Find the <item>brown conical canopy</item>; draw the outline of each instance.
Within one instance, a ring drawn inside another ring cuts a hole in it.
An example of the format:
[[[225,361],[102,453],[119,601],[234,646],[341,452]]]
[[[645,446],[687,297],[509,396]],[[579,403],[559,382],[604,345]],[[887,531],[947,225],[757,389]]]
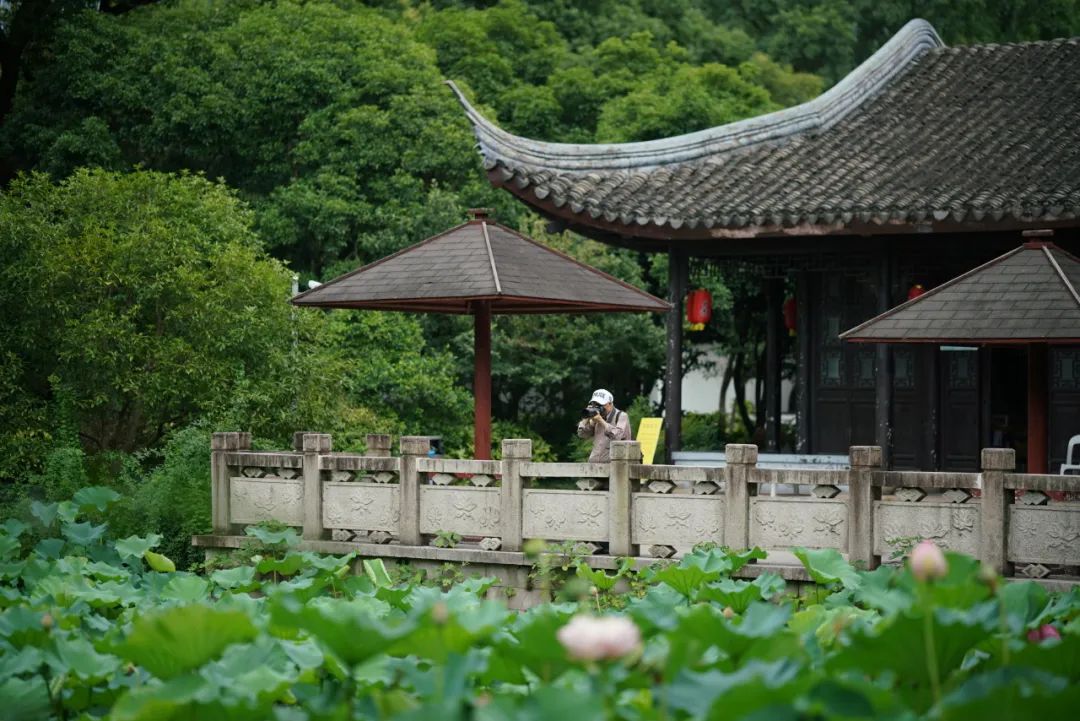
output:
[[[475,374],[474,378],[475,422],[474,446],[477,458],[490,458],[491,433],[490,326],[492,314],[580,313],[589,312],[667,312],[670,304],[611,276],[489,220],[486,210],[474,210],[470,221],[298,295],[291,302],[300,306],[475,315]]]
[[[478,301],[489,302],[492,314],[609,312],[632,311],[667,312],[668,303],[611,276],[489,220],[483,211],[475,211],[473,220],[293,297],[295,305],[459,314],[470,314]]]

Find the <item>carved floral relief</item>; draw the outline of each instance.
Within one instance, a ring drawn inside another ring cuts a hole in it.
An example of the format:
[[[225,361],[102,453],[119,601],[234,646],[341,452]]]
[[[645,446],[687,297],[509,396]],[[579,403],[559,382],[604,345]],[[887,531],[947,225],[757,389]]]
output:
[[[607,495],[586,491],[564,491],[533,489],[526,489],[524,495],[523,532],[524,538],[539,538],[552,540],[606,541],[608,536]]]
[[[750,544],[766,548],[789,548],[795,546],[803,546],[813,548],[834,548],[844,551],[847,546],[847,504],[842,501],[817,501],[754,499],[751,504]]]
[[[295,526],[301,525],[303,521],[303,486],[301,481],[276,478],[255,478],[235,477],[230,480],[230,510],[231,522],[239,524],[248,524],[272,520]]]
[[[1037,562],[1067,565],[1080,565],[1080,504],[1063,504],[1044,506],[1011,506],[1008,552],[1010,560],[1021,562]]]
[[[353,530],[372,530],[397,531],[399,523],[400,504],[398,487],[379,484],[371,484],[355,482],[328,482],[323,484],[323,525],[328,528],[343,528]]]
[[[478,536],[500,535],[499,493],[497,488],[482,488],[455,486],[423,486],[420,495],[421,516],[420,521],[421,533],[435,533],[439,531],[453,531],[463,535]]]
[[[632,543],[644,545],[685,546],[705,541],[722,542],[723,498],[715,496],[681,496],[641,493],[634,496],[632,532]]]
[[[979,507],[975,505],[944,504],[930,503],[924,501],[916,504],[903,502],[875,502],[874,552],[888,558],[894,551],[888,540],[914,538],[934,541],[937,545],[945,549],[977,555],[980,535],[979,530]]]

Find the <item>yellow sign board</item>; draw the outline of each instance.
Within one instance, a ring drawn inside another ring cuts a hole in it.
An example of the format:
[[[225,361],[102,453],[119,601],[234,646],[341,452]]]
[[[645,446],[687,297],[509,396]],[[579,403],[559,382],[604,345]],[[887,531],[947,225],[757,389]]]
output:
[[[644,464],[652,464],[654,455],[658,444],[662,422],[662,418],[645,418],[641,419],[636,437],[640,444]]]

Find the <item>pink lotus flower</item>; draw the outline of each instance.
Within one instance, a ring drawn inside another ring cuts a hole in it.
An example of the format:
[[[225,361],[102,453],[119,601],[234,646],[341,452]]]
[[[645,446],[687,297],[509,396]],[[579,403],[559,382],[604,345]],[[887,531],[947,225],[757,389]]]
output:
[[[946,560],[942,551],[933,541],[923,539],[912,551],[910,557],[910,567],[915,578],[921,582],[944,577],[948,569]]]
[[[591,661],[621,658],[637,650],[641,643],[640,633],[633,621],[621,616],[612,616],[598,618],[586,615],[577,615],[557,632],[557,638],[572,659],[584,661]]]
[[[1050,639],[1061,639],[1060,633],[1054,626],[1049,624],[1045,624],[1040,627],[1029,631],[1027,635],[1028,640],[1033,643],[1040,643],[1045,640]]]

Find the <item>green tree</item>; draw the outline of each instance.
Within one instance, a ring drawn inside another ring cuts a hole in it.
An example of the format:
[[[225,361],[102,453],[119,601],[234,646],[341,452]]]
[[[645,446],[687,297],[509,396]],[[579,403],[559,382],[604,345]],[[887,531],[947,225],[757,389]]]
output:
[[[57,185],[41,173],[18,178],[0,198],[0,252],[6,261],[0,269],[0,342],[3,348],[0,424],[6,444],[17,446],[28,437],[50,442],[49,425],[35,430],[33,421],[54,422],[58,403],[84,446],[93,451],[133,451],[155,443],[171,430],[207,413],[224,413],[240,391],[257,400],[262,413],[253,412],[248,422],[266,420],[253,431],[279,434],[282,416],[291,416],[290,425],[333,405],[334,389],[316,370],[321,359],[298,349],[316,339],[320,328],[288,307],[289,276],[282,264],[266,257],[252,228],[253,216],[228,188],[196,176],[140,172],[121,174],[83,169]]]
[[[119,170],[134,164],[167,171],[190,169],[223,178],[253,204],[258,231],[275,254],[318,276],[326,265],[346,257],[367,262],[401,247],[407,241],[444,229],[427,225],[444,205],[444,186],[470,203],[495,195],[479,173],[468,125],[440,78],[433,51],[414,40],[409,29],[374,10],[321,2],[207,3],[188,0],[113,17],[88,12],[76,14],[58,27],[48,53],[23,85],[2,139],[23,166],[42,168],[61,178],[79,165],[95,164]]]

